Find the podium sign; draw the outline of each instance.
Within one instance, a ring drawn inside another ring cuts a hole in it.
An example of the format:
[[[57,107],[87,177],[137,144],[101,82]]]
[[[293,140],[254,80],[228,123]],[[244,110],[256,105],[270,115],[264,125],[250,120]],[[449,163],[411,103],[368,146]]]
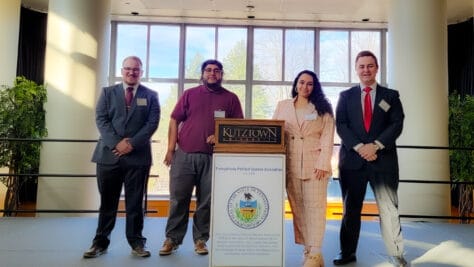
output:
[[[276,153],[283,150],[283,130],[281,121],[266,121],[262,128],[273,126],[280,128],[272,133],[278,133],[279,142],[270,144],[266,143],[269,139],[266,133],[260,136],[267,136],[265,141],[260,143],[256,133],[251,140],[245,138],[240,140],[248,143],[243,144],[235,141],[243,136],[236,134],[232,140],[220,139],[224,137],[222,131],[217,132],[216,139],[220,138],[219,152],[213,154],[213,170],[211,216],[210,249],[209,266],[213,267],[250,266],[258,266],[279,267],[284,266],[284,211],[285,189],[285,155]],[[260,128],[263,120],[234,120],[230,123],[226,120],[220,120],[215,125],[230,125],[242,133],[247,129],[255,130]]]
[[[211,243],[210,266],[214,267],[221,266],[284,266],[284,197],[285,156],[276,154],[214,154],[213,159],[213,176],[211,224]]]
[[[234,119],[216,119],[216,126],[215,130],[216,142],[214,148],[214,153],[226,152],[247,153],[285,153],[284,142],[284,121],[280,120],[256,120]]]

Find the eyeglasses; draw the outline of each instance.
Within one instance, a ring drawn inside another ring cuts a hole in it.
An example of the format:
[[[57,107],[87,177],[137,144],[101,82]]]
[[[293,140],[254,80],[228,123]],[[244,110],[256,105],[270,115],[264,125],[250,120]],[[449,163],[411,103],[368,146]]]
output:
[[[221,74],[222,72],[223,71],[219,69],[215,69],[207,68],[208,69],[204,69],[204,72],[208,73]]]
[[[142,70],[139,68],[124,67],[122,69],[125,71],[130,72],[128,71],[139,72]]]

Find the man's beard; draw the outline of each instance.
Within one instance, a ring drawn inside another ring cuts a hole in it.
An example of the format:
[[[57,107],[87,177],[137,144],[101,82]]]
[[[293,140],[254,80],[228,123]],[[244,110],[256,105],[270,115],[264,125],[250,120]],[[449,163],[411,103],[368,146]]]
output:
[[[215,91],[219,90],[223,87],[221,86],[222,80],[218,80],[214,83],[208,83],[207,80],[203,80],[203,84],[209,89]]]

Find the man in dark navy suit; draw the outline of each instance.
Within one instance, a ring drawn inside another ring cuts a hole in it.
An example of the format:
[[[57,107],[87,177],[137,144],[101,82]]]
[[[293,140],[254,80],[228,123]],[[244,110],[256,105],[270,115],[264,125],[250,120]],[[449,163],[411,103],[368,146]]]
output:
[[[158,126],[160,117],[160,106],[156,92],[140,84],[140,79],[143,73],[141,60],[137,57],[131,56],[123,60],[121,71],[123,82],[109,87],[103,88],[96,109],[96,123],[100,133],[100,137],[91,160],[97,163],[97,180],[101,203],[97,230],[90,249],[83,254],[83,258],[94,258],[105,253],[110,242],[109,238],[115,223],[120,196],[123,184],[125,195],[126,223],[126,234],[127,240],[132,249],[132,254],[139,257],[150,257],[150,252],[145,249],[146,238],[142,236],[144,218],[143,203],[144,191],[152,161],[151,146],[151,138]]]
[[[344,209],[340,232],[340,254],[332,261],[336,265],[342,265],[356,261],[356,252],[361,224],[361,210],[368,182],[374,193],[380,216],[381,234],[391,261],[394,266],[408,266],[403,256],[404,248],[398,209],[398,199],[397,192],[399,181],[399,172],[396,145],[396,140],[402,132],[404,116],[402,105],[397,91],[380,86],[376,81],[376,76],[378,69],[377,59],[371,51],[362,51],[356,57],[355,68],[360,80],[360,84],[349,89],[341,92],[336,110],[336,122],[337,132],[341,139],[341,146],[339,156],[339,170]]]

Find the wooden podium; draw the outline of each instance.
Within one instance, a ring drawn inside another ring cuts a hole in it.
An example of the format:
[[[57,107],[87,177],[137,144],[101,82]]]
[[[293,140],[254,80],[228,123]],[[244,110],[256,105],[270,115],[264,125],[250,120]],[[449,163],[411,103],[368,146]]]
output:
[[[273,120],[216,119],[216,141],[213,157],[213,164],[210,245],[209,267],[250,266],[265,266],[280,267],[285,265],[284,252],[284,211],[285,189],[285,164],[284,121]]]

